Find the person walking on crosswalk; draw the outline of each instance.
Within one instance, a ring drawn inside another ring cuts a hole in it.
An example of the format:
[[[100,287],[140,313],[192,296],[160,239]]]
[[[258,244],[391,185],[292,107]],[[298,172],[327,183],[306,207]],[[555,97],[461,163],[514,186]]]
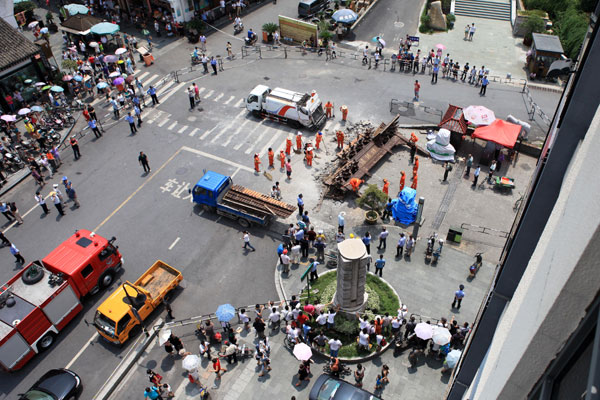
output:
[[[194,89],[191,85],[187,90],[190,104],[190,111],[194,109],[195,105],[195,94]]]

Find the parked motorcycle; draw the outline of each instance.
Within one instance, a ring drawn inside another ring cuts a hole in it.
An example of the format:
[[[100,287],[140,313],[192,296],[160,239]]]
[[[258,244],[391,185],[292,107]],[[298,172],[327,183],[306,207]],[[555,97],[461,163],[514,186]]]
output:
[[[436,241],[437,235],[436,233],[433,233],[429,238],[427,242],[427,246],[425,254],[425,260],[426,262],[430,262],[433,254],[434,246]]]
[[[4,166],[6,170],[13,173],[25,167],[25,165],[17,153],[16,153],[6,152],[3,157],[4,161]]]
[[[245,45],[247,46],[251,46],[255,44],[257,40],[257,38],[256,34],[252,32],[251,35],[251,37],[247,37],[243,40],[245,40]]]

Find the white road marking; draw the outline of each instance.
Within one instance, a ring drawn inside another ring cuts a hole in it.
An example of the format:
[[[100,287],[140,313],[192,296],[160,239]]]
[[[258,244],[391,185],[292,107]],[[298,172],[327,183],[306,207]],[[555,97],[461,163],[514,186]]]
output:
[[[194,136],[199,129],[200,128],[194,128],[189,134],[189,136]]]
[[[166,118],[159,123],[158,124],[159,127],[161,127],[165,125],[169,120],[169,118]]]
[[[236,124],[236,120],[244,113],[243,109],[240,113],[238,113],[230,123],[222,128],[219,132],[211,141],[211,143],[215,143],[222,135]],[[231,137],[238,133],[241,128],[241,126],[236,132],[234,135],[230,135],[227,141],[223,144],[221,145],[226,146],[231,141]],[[244,123],[245,126],[245,123],[250,120],[246,120]]]
[[[167,83],[156,92],[157,97],[160,97],[162,94],[163,93],[175,84],[175,82],[174,81],[170,81]],[[161,98],[159,98],[159,101],[164,100]]]
[[[239,99],[237,103],[236,101],[235,107],[239,107],[242,103],[244,100],[242,97],[240,100]]]
[[[174,241],[169,247],[168,250],[172,250],[176,244],[177,244],[180,239],[180,237],[177,237]]]
[[[259,123],[255,125],[253,129],[252,129],[248,132],[247,133],[244,138],[240,138],[237,143],[235,147],[234,145],[234,150],[238,150],[247,140],[255,131],[261,128],[263,128],[263,124],[264,124],[266,120],[262,119]],[[239,132],[239,129],[235,132],[236,136]],[[242,110],[243,113],[246,110]]]
[[[225,95],[222,93],[220,94],[216,97],[212,100],[216,102],[217,102]]]
[[[186,146],[182,146],[182,150],[197,154],[207,158],[215,160],[232,166],[243,170],[249,172],[253,172],[254,169],[237,163],[225,158],[219,157],[212,154],[206,153],[200,150],[194,149]]]
[[[288,135],[287,134],[283,141],[279,147],[275,147],[275,149],[274,151],[284,150],[284,152],[286,148],[286,144]],[[288,157],[287,154],[286,157]]]
[[[226,141],[222,143],[223,148],[224,147],[228,145],[234,137],[236,137],[243,128],[250,120],[247,119],[239,126],[233,134],[228,137]]]
[[[234,96],[230,96],[230,98],[225,102],[223,103],[226,105],[227,105],[236,97]]]
[[[231,178],[233,178],[240,170],[240,168],[237,168],[236,171],[235,170],[233,174],[231,174]]]
[[[177,125],[177,121],[175,121],[170,125],[169,125],[167,129],[169,130],[173,130],[176,125]]]
[[[147,70],[146,72],[142,73],[141,75],[137,77],[138,79],[138,80],[142,81],[142,79],[146,77],[146,76],[150,74]]]
[[[158,100],[164,102],[165,101],[174,94],[183,86],[187,83],[183,82],[181,82],[181,83],[173,88],[173,90],[161,98]]]
[[[143,83],[145,87],[143,88],[146,90],[148,90],[148,87],[150,83],[159,77],[159,75],[155,74],[144,81],[141,83]]]
[[[204,99],[206,99],[210,97],[214,94],[214,90],[210,90],[204,97]]]
[[[251,145],[247,150],[246,148],[245,154],[250,154],[254,148],[255,145],[261,141],[270,128],[263,130],[262,131],[257,139],[251,141]],[[263,149],[263,153],[265,150],[267,149]]]
[[[202,135],[201,135],[199,139],[202,140],[205,138],[216,129],[218,125],[216,126],[211,129],[207,131]]]
[[[268,148],[273,147],[273,143],[275,143],[279,137],[281,132],[277,131],[271,138],[259,153],[260,156],[262,157],[268,150]],[[276,152],[276,150],[278,149],[274,148],[273,151]]]
[[[202,88],[199,88],[199,90],[198,94],[202,94],[206,89],[204,87],[200,87]]]
[[[93,341],[97,338],[98,338],[99,335],[96,331],[92,336],[73,358],[64,368],[69,369],[76,361],[87,348],[91,343]]]
[[[178,133],[180,134],[184,132],[188,127],[189,126],[185,125],[183,127],[179,129]]]

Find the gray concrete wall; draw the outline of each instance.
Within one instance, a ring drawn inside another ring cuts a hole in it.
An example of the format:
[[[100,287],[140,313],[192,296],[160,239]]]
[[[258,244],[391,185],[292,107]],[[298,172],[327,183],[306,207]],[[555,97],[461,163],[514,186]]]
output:
[[[599,243],[600,202],[596,201],[600,186],[594,168],[600,146],[600,111],[597,111],[584,139],[575,153],[564,180],[559,197],[512,300],[506,308],[497,329],[488,353],[479,370],[478,377],[466,395],[471,399],[506,399],[525,398],[547,366],[569,337],[585,314],[585,310],[595,297],[600,287],[600,275],[596,272],[599,265]]]

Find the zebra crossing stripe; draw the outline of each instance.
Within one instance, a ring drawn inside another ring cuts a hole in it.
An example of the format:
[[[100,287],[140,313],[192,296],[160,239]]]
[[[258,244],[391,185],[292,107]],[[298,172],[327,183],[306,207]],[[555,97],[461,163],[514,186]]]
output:
[[[165,125],[169,120],[170,119],[166,118],[165,119],[161,121],[161,122],[156,125],[159,127],[161,127]]]
[[[214,90],[210,90],[204,97],[204,99],[206,99],[210,97],[214,94]]]
[[[237,136],[246,124],[252,120],[246,119],[236,130],[233,134],[229,136],[229,137],[223,144],[222,142],[222,146],[227,146],[231,142],[233,138]],[[244,142],[240,140],[239,144],[240,143],[241,144]]]
[[[172,129],[177,125],[177,121],[175,121],[166,129],[170,130],[174,130]]]
[[[200,129],[198,128],[194,128],[189,134],[190,137],[194,136],[197,132]]]
[[[240,106],[244,100],[242,97],[240,100],[239,99],[237,103],[236,101],[235,107],[240,107]]]
[[[215,102],[217,102],[225,95],[222,93],[220,94],[212,100]]]
[[[188,127],[187,125],[184,125],[182,128],[181,127],[177,133],[180,134],[184,132]]]
[[[225,102],[223,103],[226,105],[227,105],[236,97],[234,96],[230,96],[230,98]]]
[[[204,139],[209,135],[216,129],[218,125],[216,126],[211,129],[207,131],[201,136],[200,137],[199,139],[202,140]]]

